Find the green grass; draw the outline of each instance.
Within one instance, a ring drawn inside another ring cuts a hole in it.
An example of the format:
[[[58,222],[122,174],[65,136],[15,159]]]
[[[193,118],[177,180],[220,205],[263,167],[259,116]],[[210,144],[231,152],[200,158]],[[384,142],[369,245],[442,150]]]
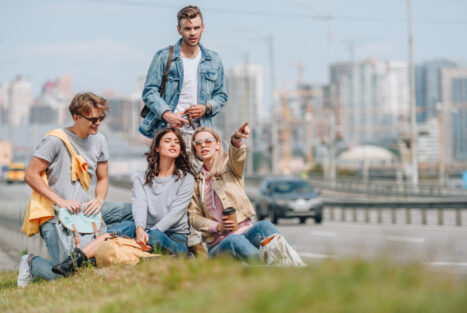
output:
[[[286,312],[315,312],[319,313],[344,312],[374,312],[427,313],[434,312],[467,313],[467,282],[446,273],[435,273],[422,268],[418,264],[399,266],[384,261],[366,262],[355,260],[329,260],[302,268],[286,268],[243,265],[233,260],[187,260],[164,257],[157,260],[147,261],[136,266],[115,266],[96,270],[88,268],[69,279],[61,279],[51,282],[44,281],[33,283],[23,290],[16,287],[16,272],[0,272],[0,312],[191,312],[215,313],[224,312],[240,313],[249,312],[281,313]]]

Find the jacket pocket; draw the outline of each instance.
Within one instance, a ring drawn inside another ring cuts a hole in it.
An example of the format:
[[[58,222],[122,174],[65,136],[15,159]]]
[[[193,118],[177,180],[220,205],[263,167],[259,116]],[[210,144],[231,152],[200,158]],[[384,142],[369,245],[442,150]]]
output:
[[[217,71],[207,71],[205,74],[205,76],[208,81],[215,82],[217,79]]]

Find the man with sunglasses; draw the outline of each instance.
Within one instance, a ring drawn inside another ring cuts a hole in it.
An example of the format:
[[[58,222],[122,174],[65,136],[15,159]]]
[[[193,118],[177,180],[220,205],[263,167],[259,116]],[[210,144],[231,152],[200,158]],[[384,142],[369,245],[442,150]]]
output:
[[[103,205],[108,189],[108,164],[109,154],[106,139],[102,134],[98,133],[98,129],[105,117],[105,113],[108,109],[107,100],[92,93],[88,92],[76,95],[72,100],[69,109],[73,119],[73,125],[63,129],[76,154],[82,156],[87,164],[87,172],[91,177],[96,176],[95,194],[91,199],[79,180],[72,181],[71,174],[71,156],[62,140],[54,136],[46,136],[35,149],[33,157],[26,170],[25,179],[29,186],[42,196],[51,201],[56,215],[59,208],[67,208],[70,212],[79,213],[82,209],[86,215],[99,212]],[[31,280],[31,274],[40,277],[50,280],[59,277],[51,271],[49,261],[36,256],[26,255],[21,260],[17,286],[24,287]],[[45,241],[50,257],[53,266],[59,262],[58,234],[55,225],[58,221],[57,216],[40,225],[40,232]],[[43,173],[47,174],[47,184],[42,178]]]

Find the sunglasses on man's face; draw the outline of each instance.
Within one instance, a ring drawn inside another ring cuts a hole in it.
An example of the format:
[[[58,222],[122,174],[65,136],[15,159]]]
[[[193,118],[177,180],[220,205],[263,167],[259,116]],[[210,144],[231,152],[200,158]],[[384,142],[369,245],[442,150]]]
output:
[[[193,143],[194,147],[196,148],[200,148],[202,146],[203,142],[206,147],[210,147],[216,140],[213,138],[207,138],[203,140],[195,140]]]
[[[100,121],[104,120],[106,116],[105,115],[105,114],[100,115],[99,117],[89,118],[84,116],[80,114],[77,115],[89,121],[93,124],[95,124]]]

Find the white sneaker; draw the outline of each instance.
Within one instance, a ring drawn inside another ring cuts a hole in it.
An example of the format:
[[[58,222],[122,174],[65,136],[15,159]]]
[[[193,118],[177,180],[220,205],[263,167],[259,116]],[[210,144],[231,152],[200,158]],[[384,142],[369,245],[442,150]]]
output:
[[[32,276],[29,270],[28,259],[30,255],[28,254],[21,257],[21,261],[19,265],[19,272],[17,280],[17,285],[22,288],[26,287],[31,280],[32,280]]]

